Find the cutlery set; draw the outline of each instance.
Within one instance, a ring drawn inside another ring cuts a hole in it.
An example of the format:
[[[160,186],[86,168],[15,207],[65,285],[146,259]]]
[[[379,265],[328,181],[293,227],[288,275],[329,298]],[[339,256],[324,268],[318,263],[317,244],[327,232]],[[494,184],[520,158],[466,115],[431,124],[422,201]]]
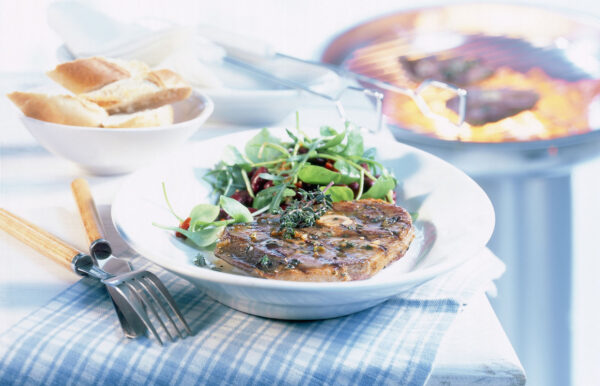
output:
[[[132,270],[128,261],[113,256],[110,244],[104,237],[102,225],[87,181],[79,177],[72,182],[71,187],[89,241],[89,254],[80,251],[50,233],[0,207],[0,228],[34,249],[82,276],[89,276],[99,280],[105,285],[112,301],[125,336],[129,338],[134,338],[144,335],[148,329],[162,346],[163,341],[156,327],[157,323],[171,341],[192,335],[191,330],[166,287],[153,273],[145,270]],[[97,261],[106,259],[101,268]]]

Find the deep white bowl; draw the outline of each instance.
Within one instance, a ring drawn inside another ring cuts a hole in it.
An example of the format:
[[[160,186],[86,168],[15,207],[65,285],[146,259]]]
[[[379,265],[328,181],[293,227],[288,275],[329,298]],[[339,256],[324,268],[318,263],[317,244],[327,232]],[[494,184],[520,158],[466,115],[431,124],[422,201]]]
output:
[[[212,123],[249,127],[265,127],[273,125],[281,121],[299,108],[307,97],[301,91],[288,89],[256,90],[249,90],[227,89],[206,89],[202,90],[215,102],[215,111],[211,118]]]
[[[315,96],[297,89],[286,87],[271,79],[265,78],[227,63],[220,63],[206,67],[211,71],[224,83],[222,88],[205,88],[201,89],[215,102],[215,110],[210,122],[247,127],[271,127],[281,122],[284,118],[298,110]],[[340,86],[341,79],[332,71],[324,67],[310,65],[283,58],[278,58],[270,61],[265,61],[255,66],[261,70],[275,77],[289,80],[326,94],[332,90],[337,90]]]
[[[22,122],[32,135],[49,151],[76,164],[81,168],[92,174],[104,175],[119,174],[130,172],[159,158],[165,157],[183,143],[198,130],[213,112],[214,105],[211,99],[203,93],[194,92],[188,99],[173,104],[174,114],[174,123],[170,125],[142,128],[100,128],[65,125],[47,122],[21,115]]]
[[[464,173],[447,163],[427,153],[395,141],[389,133],[364,134],[366,146],[377,146],[378,159],[401,181],[396,191],[399,205],[418,216],[415,226],[417,235],[406,255],[369,279],[346,282],[300,282],[264,279],[240,274],[223,266],[222,272],[196,266],[194,262],[199,253],[210,260],[210,252],[196,249],[176,238],[173,233],[152,224],[177,225],[177,221],[166,205],[162,188],[165,183],[174,212],[182,215],[198,204],[211,202],[211,188],[201,177],[220,159],[224,147],[233,144],[240,149],[257,131],[247,131],[222,136],[195,143],[173,158],[133,173],[123,182],[112,203],[112,220],[122,239],[146,259],[184,278],[196,286],[205,294],[226,305],[244,312],[270,318],[299,320],[331,318],[349,314],[371,307],[451,270],[480,253],[491,236],[494,226],[494,210],[488,198],[480,187]],[[273,130],[272,134],[281,135],[282,130]]]

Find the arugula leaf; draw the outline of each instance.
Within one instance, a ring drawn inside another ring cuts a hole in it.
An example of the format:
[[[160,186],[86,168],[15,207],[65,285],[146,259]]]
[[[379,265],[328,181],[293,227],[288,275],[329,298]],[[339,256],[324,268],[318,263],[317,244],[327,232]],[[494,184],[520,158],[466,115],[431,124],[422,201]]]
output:
[[[204,248],[210,246],[216,242],[218,238],[225,226],[226,225],[213,226],[204,228],[194,231],[187,230],[179,227],[167,226],[157,224],[153,223],[153,225],[163,229],[178,232],[182,234],[199,248]]]
[[[342,154],[349,156],[362,156],[364,152],[363,138],[359,130],[355,128],[349,131],[347,137],[347,142],[346,146],[343,151]]]
[[[281,201],[286,197],[292,197],[297,194],[291,189],[287,188],[288,184],[282,184],[275,187],[277,188],[276,193],[271,201],[269,205],[269,210],[272,212],[278,210],[280,206]]]
[[[380,176],[374,183],[362,196],[362,198],[376,198],[381,199],[385,198],[388,193],[395,188],[397,182],[394,177],[388,176]]]
[[[349,184],[360,180],[360,171],[358,170],[347,162],[341,159],[335,162],[334,165],[335,169],[337,169],[341,175],[340,183]]]
[[[259,133],[252,138],[245,146],[245,152],[248,159],[255,163],[274,160],[281,156],[280,152],[271,148],[262,146],[266,143],[272,143],[277,145],[281,145],[281,140],[271,135],[267,129],[262,129]]]
[[[321,126],[319,130],[320,131],[320,135],[324,137],[334,136],[338,134],[337,131],[330,126]]]
[[[192,209],[190,213],[190,225],[189,229],[194,230],[199,225],[203,225],[207,223],[213,222],[218,216],[220,211],[219,207],[215,205],[205,204],[199,204]]]
[[[349,188],[345,186],[332,186],[327,190],[327,194],[330,195],[333,202],[346,201],[352,201],[354,198],[354,192]],[[320,187],[322,192],[326,187]]]
[[[362,155],[363,158],[372,159],[374,159],[377,151],[376,148],[373,147],[371,148],[366,149]]]
[[[236,222],[249,222],[253,221],[253,217],[247,207],[246,207],[236,200],[222,195],[219,201],[221,208]]]
[[[223,230],[224,226],[205,228],[195,231],[191,231],[183,229],[173,229],[184,235],[189,240],[199,247],[201,248],[206,247],[212,244],[216,241]]]
[[[242,169],[236,165],[232,166],[226,165],[221,162],[217,165],[215,170],[210,171],[204,175],[203,179],[210,184],[218,195],[231,195],[236,189],[245,190],[245,183],[242,174]]]
[[[286,132],[290,138],[291,138],[294,143],[297,143],[299,140],[297,136],[293,134],[290,130],[286,128]]]
[[[237,165],[247,171],[249,171],[253,168],[248,164],[248,162],[237,148],[231,145],[227,145],[225,148],[221,157],[223,164],[230,166]]]
[[[340,173],[335,172],[323,167],[309,164],[305,164],[299,172],[297,177],[304,182],[309,184],[326,185],[331,182],[338,183],[340,182],[342,177]]]
[[[281,181],[285,179],[283,176],[276,175],[269,173],[260,173],[258,177],[265,180],[277,181]]]
[[[253,202],[253,208],[260,209],[264,207],[269,205],[278,193],[280,189],[284,189],[283,194],[282,192],[283,197],[292,197],[296,194],[293,190],[286,187],[280,186],[282,185],[278,185],[263,190],[258,193],[255,198]]]
[[[329,127],[331,134],[327,135],[329,136],[333,136],[333,138],[328,139],[324,144],[319,147],[319,149],[327,149],[335,147],[341,144],[344,139],[346,136],[346,132],[344,131],[338,133],[334,130],[330,128]],[[321,132],[323,133],[323,128],[321,128]],[[329,130],[324,130],[327,131]]]

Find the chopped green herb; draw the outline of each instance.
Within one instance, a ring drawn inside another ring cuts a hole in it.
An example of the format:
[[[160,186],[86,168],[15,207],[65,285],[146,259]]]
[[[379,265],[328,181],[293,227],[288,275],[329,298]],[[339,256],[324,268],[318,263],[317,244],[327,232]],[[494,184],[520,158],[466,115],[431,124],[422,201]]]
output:
[[[275,267],[276,264],[266,255],[264,255],[260,260],[258,264],[258,268],[263,271],[266,272],[270,272],[274,271]]]
[[[355,243],[354,243],[350,241],[341,241],[336,248],[337,249],[340,251],[353,248],[356,246]]]
[[[201,254],[197,254],[195,259],[194,262],[195,265],[201,267],[205,267],[208,265],[205,257]]]
[[[299,191],[302,197],[300,200],[295,201],[282,212],[280,219],[280,229],[283,233],[283,237],[287,239],[295,237],[295,229],[305,227],[313,226],[320,217],[332,208],[332,203],[331,196],[326,193],[327,189],[321,191],[320,190],[308,192],[301,190]]]

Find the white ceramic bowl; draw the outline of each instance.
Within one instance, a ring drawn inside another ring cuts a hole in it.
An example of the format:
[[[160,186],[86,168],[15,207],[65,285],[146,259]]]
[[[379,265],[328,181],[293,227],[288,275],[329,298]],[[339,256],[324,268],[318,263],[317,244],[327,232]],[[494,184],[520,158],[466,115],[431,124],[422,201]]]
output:
[[[215,110],[211,118],[212,123],[250,127],[264,127],[273,125],[281,121],[301,106],[306,96],[302,94],[299,90],[283,89],[263,90],[243,90],[226,88],[224,89],[206,89],[202,90],[215,102]]]
[[[298,89],[292,89],[281,85],[275,81],[267,79],[227,63],[223,63],[206,67],[223,82],[223,86],[219,88],[205,88],[201,89],[215,102],[215,110],[210,122],[250,127],[265,127],[274,126],[308,102],[310,98],[315,97]],[[274,76],[309,86],[314,89],[325,93],[340,86],[340,79],[334,72],[322,67],[308,65],[288,60],[284,58],[279,58],[256,67]]]
[[[113,129],[64,125],[42,121],[22,115],[21,120],[32,135],[49,151],[76,164],[89,173],[103,175],[120,174],[130,172],[161,157],[165,157],[183,143],[198,130],[213,112],[214,104],[208,96],[195,91],[188,99],[173,104],[174,114],[174,123],[170,125],[142,128],[125,128]]]

